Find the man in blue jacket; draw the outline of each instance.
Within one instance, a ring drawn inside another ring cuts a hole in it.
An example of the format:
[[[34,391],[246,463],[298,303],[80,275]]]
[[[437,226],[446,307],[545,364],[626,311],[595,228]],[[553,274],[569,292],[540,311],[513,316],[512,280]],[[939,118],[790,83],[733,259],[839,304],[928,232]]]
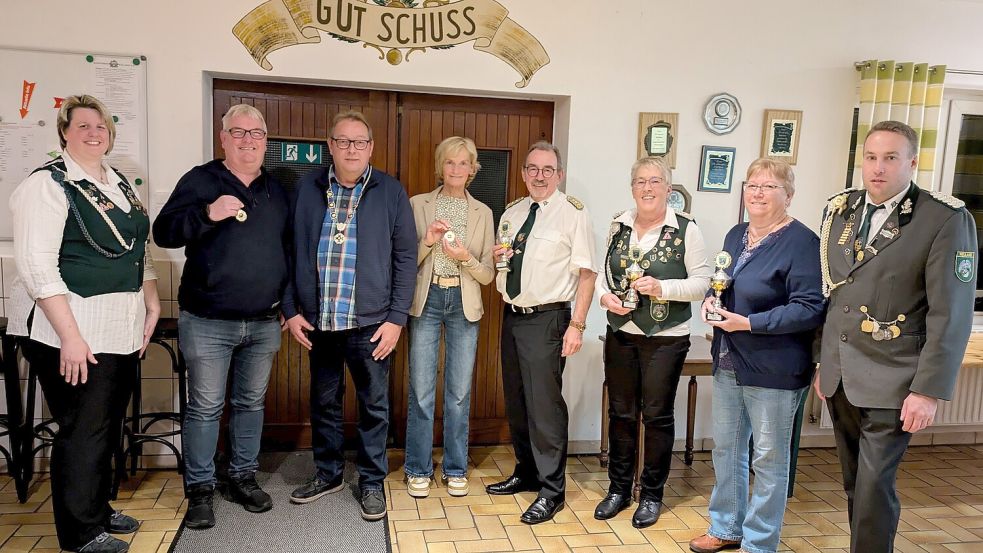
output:
[[[367,520],[380,520],[386,513],[383,482],[388,472],[386,449],[389,421],[389,374],[391,355],[407,321],[415,286],[417,242],[412,210],[401,182],[369,165],[373,147],[372,129],[362,114],[351,110],[335,117],[329,137],[332,166],[307,173],[298,184],[294,213],[293,273],[283,305],[289,331],[296,341],[310,350],[312,442],[316,471],[311,480],[291,493],[291,501],[306,504],[343,488],[342,423],[344,368],[346,362],[356,388],[359,406],[357,463],[362,516]]]

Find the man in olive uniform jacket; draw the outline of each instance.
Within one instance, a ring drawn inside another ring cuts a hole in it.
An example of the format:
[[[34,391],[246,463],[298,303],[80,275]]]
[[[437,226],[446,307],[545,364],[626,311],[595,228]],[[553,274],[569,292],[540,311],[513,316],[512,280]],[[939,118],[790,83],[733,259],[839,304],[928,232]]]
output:
[[[872,126],[863,146],[863,178],[866,190],[846,190],[833,196],[826,209],[821,232],[824,293],[830,298],[824,330],[820,370],[815,382],[816,392],[829,406],[848,499],[852,553],[891,553],[901,511],[896,492],[896,472],[912,435],[932,424],[939,400],[950,400],[970,333],[976,283],[977,243],[975,222],[960,199],[921,190],[910,180],[917,165],[917,138],[914,130],[902,123],[887,121]]]

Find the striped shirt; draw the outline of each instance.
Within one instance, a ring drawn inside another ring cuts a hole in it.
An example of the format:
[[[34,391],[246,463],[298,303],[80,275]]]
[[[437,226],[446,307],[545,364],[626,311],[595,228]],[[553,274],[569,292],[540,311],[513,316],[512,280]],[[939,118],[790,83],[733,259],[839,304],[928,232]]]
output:
[[[336,178],[333,167],[329,169],[329,185],[333,198],[327,200],[317,252],[318,269],[321,285],[321,304],[319,320],[319,329],[323,331],[338,331],[356,328],[355,297],[355,271],[357,248],[357,205],[371,173],[371,165],[357,181],[354,188],[347,188],[341,185]],[[333,238],[339,233],[346,239],[339,244]],[[336,222],[346,223],[344,230],[338,230]]]

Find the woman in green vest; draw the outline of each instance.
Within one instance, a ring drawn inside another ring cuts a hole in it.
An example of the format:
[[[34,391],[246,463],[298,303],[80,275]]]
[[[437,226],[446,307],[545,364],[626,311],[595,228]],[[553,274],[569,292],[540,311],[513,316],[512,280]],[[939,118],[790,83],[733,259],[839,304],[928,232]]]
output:
[[[105,157],[112,149],[116,133],[112,116],[98,99],[85,95],[66,97],[56,119],[62,153],[29,175],[11,195],[15,260],[20,279],[14,286],[10,327],[26,337],[24,352],[38,376],[47,403],[57,425],[50,462],[53,511],[60,548],[88,553],[127,551],[129,544],[110,535],[132,533],[140,526],[137,520],[114,510],[109,503],[112,455],[120,439],[122,422],[135,379],[138,359],[147,346],[160,312],[155,273],[146,248],[150,225],[147,211],[125,178],[108,165]]]
[[[645,428],[644,458],[639,504],[632,518],[633,527],[640,528],[650,526],[658,520],[670,464],[675,432],[673,409],[678,382],[690,344],[688,322],[692,316],[691,301],[702,300],[709,285],[710,269],[706,261],[704,239],[693,218],[668,206],[668,197],[672,190],[671,169],[664,157],[645,157],[632,165],[630,187],[636,207],[616,214],[611,224],[605,251],[604,278],[596,279],[601,305],[607,312],[608,324],[605,342],[605,376],[609,397],[609,493],[596,508],[594,515],[599,520],[609,519],[630,505],[638,444],[637,422],[640,414]]]

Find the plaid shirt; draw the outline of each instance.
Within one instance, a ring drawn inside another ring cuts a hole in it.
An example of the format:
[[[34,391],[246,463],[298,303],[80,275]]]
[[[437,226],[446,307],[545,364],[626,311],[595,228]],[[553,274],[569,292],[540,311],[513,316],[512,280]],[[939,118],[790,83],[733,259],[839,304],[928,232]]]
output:
[[[325,212],[317,252],[318,271],[321,278],[321,304],[319,320],[319,329],[323,331],[338,331],[356,328],[355,297],[355,269],[357,249],[357,211],[353,210],[352,215],[343,234],[347,239],[341,244],[336,244],[332,238],[338,231],[331,215],[335,210],[329,207]],[[343,221],[350,207],[356,205],[371,174],[371,165],[356,182],[356,186],[350,189],[341,185],[337,180],[332,166],[329,170],[329,185],[336,204],[338,220]]]

